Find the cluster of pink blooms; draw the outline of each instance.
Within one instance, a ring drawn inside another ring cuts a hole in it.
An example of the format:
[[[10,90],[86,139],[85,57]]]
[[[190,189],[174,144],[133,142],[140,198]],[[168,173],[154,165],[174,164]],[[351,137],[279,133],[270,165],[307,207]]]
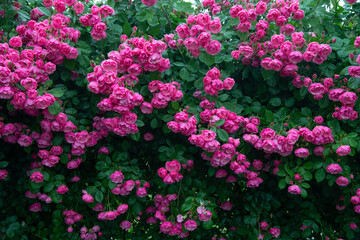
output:
[[[183,111],[175,114],[174,119],[176,121],[171,121],[167,123],[168,128],[175,133],[180,133],[186,136],[188,136],[194,133],[196,133],[197,129],[196,125],[197,121],[195,117],[193,116],[190,117],[190,114],[185,110]]]
[[[219,91],[224,90],[222,89],[231,90],[235,83],[234,79],[230,78],[227,78],[223,80],[225,81],[220,80],[220,75],[221,77],[220,71],[215,67],[214,67],[206,73],[206,78],[205,76],[203,80],[205,93],[209,94],[210,95],[217,95]]]
[[[38,139],[41,135],[35,132],[30,133],[30,131],[26,126],[19,123],[13,123],[15,124],[9,123],[4,125],[4,123],[0,121],[0,137],[4,137],[4,141],[13,144],[18,143],[20,146],[25,147],[29,146],[33,143],[33,139]],[[28,135],[25,134],[30,134]]]
[[[166,50],[167,45],[161,41],[155,40],[152,37],[149,41],[143,38],[133,38],[127,40],[119,46],[119,51],[113,51],[108,54],[109,59],[105,60],[98,66],[94,67],[94,72],[88,74],[87,78],[90,83],[89,88],[91,91],[97,94],[108,94],[113,93],[115,96],[120,97],[121,93],[115,93],[115,88],[125,84],[134,86],[139,81],[136,75],[139,75],[146,71],[154,72],[155,71],[163,72],[170,68],[170,64],[169,59],[165,59],[160,55]],[[120,78],[116,77],[118,73],[125,74]]]
[[[304,15],[303,11],[299,9],[299,3],[294,1],[284,1],[277,3],[273,3],[270,10],[267,12],[267,7],[267,2],[261,1],[254,6],[253,4],[246,4],[246,8],[241,5],[234,5],[230,10],[230,17],[239,19],[239,25],[235,28],[241,32],[249,32],[253,23],[256,23],[255,27],[256,32],[252,33],[250,38],[251,42],[247,43],[248,42],[241,43],[238,50],[232,52],[232,56],[236,59],[240,59],[240,56],[244,56],[242,60],[243,64],[248,65],[252,64],[255,67],[259,66],[260,60],[263,56],[279,48],[282,43],[285,39],[285,35],[274,35],[271,42],[267,41],[260,44],[260,40],[264,38],[269,29],[269,25],[271,22],[275,22],[277,26],[281,26],[280,32],[286,35],[292,34],[295,30],[294,26],[286,23],[292,14],[294,19],[301,20]],[[283,67],[282,61],[278,60],[272,63],[277,72]],[[290,74],[292,66],[290,66],[282,71],[281,73]],[[257,16],[265,14],[265,11],[267,20],[257,20]],[[291,42],[287,48],[286,56],[292,51],[292,47]],[[277,54],[279,59],[283,57],[288,60],[288,56],[284,57],[283,54]],[[270,58],[263,63],[269,69],[268,61],[273,59]],[[301,36],[296,43],[301,44]],[[279,49],[279,53],[283,53]]]
[[[43,149],[44,150],[39,150],[37,155],[41,160],[42,158],[41,165],[49,167],[53,167],[58,163],[60,159],[59,155],[63,152],[63,150],[61,146],[53,146],[50,151]]]
[[[200,113],[201,122],[203,123],[207,123],[211,126],[215,125],[217,121],[223,119],[225,120],[224,124],[221,125],[220,128],[231,134],[237,132],[242,124],[245,123],[244,125],[250,123],[250,121],[247,117],[246,119],[241,116],[239,116],[233,112],[232,112],[224,107],[222,107],[218,109],[209,110],[211,109],[206,109]],[[249,124],[249,128],[250,130],[250,126]]]
[[[229,143],[225,143],[220,146],[220,142],[217,149],[213,148],[213,149],[206,148],[206,144],[210,145],[207,147],[212,147],[211,145],[218,143],[216,140],[212,140],[205,143],[205,144],[202,148],[206,151],[210,152],[214,152],[212,156],[208,157],[205,153],[202,153],[202,154],[203,159],[210,161],[210,165],[217,168],[217,167],[226,165],[232,160],[234,155],[238,154],[238,152],[236,152],[236,148],[240,145],[240,140],[229,137],[228,142]],[[210,137],[211,139],[214,136],[212,131],[208,130],[204,130],[202,134],[203,135],[192,135],[189,139],[190,143],[194,144],[199,147],[200,147],[198,143],[205,140],[206,142],[206,138]],[[209,131],[209,133],[204,133],[204,131]],[[200,139],[203,138],[203,140]],[[215,141],[217,142],[212,142]],[[210,150],[212,151],[207,151]]]
[[[100,237],[102,236],[102,232],[100,232],[100,227],[97,225],[96,225],[89,229],[88,230],[85,226],[81,228],[80,229],[80,238],[86,240],[94,240],[98,238],[98,236]],[[67,232],[72,232],[72,229],[69,231],[69,228]]]
[[[181,238],[186,238],[189,234],[189,232],[184,232],[183,231],[183,227],[188,230],[189,231],[192,230],[191,231],[197,228],[197,226],[196,222],[193,221],[193,222],[189,222],[186,226],[188,226],[185,228],[185,224],[177,222],[173,223],[169,221],[165,221],[160,224],[160,231],[165,234],[171,235],[172,236],[177,235]],[[193,224],[193,223],[194,222],[196,224]]]
[[[179,172],[181,170],[181,166],[180,162],[176,160],[174,160],[166,162],[165,167],[165,168],[162,167],[157,170],[158,175],[162,178],[163,178],[163,182],[167,184],[171,184],[175,182],[179,182],[183,177]]]
[[[215,0],[206,0],[202,1],[203,8],[209,7],[210,10],[213,16],[217,15],[221,10],[222,8],[226,8],[227,7],[231,4],[230,2],[226,0],[222,0],[221,2],[217,3],[216,4]]]
[[[211,16],[207,13],[201,13],[195,16],[193,15],[188,16],[187,20],[187,24],[182,24],[177,26],[176,31],[178,37],[179,37],[178,41],[174,40],[175,35],[171,34],[165,36],[165,40],[168,44],[171,49],[177,49],[179,44],[180,47],[184,45],[187,49],[194,57],[198,57],[200,54],[200,47],[206,50],[207,53],[211,55],[215,55],[220,52],[221,48],[221,42],[212,39],[212,34],[218,34],[221,30],[221,24],[220,20],[217,16],[211,21]]]
[[[254,145],[254,147],[258,149],[263,149],[267,153],[271,153],[275,152],[283,156],[287,156],[291,154],[294,146],[301,136],[305,141],[312,143],[316,145],[323,145],[334,142],[334,136],[330,133],[332,133],[330,128],[323,126],[316,126],[312,131],[304,127],[300,127],[299,130],[293,129],[287,131],[287,137],[283,136],[277,135],[273,129],[267,128],[263,129],[259,136],[252,134],[253,135],[245,134],[243,137],[244,141]],[[296,155],[299,157],[307,157],[309,154],[308,150],[304,148],[297,149]]]
[[[100,65],[95,67],[93,73],[89,73],[87,77],[90,91],[99,94],[110,94],[109,98],[104,98],[97,106],[102,111],[113,111],[122,115],[122,118],[116,117],[102,120],[102,124],[97,123],[97,129],[112,131],[118,135],[125,136],[126,134],[139,132],[135,123],[138,116],[130,111],[135,107],[141,105],[141,111],[148,114],[152,112],[152,107],[162,107],[166,106],[168,101],[173,100],[180,100],[182,97],[182,92],[177,88],[181,87],[177,83],[169,84],[163,84],[157,80],[153,84],[149,84],[149,89],[154,92],[160,89],[160,93],[156,93],[152,103],[143,103],[143,98],[139,93],[131,91],[124,86],[129,85],[133,86],[139,81],[137,76],[146,71],[166,71],[170,66],[169,59],[162,58],[161,54],[168,47],[163,42],[151,39],[149,42],[143,38],[134,38],[128,40],[119,46],[119,51],[113,51],[108,54],[110,59],[104,60]],[[126,74],[118,79],[117,73]]]
[[[353,109],[355,102],[357,99],[356,93],[348,91],[343,91],[345,90],[339,88],[337,89],[331,89],[328,94],[329,99],[335,102],[340,101],[342,105],[340,109],[336,106],[335,111],[332,115],[333,117],[338,119],[341,120],[348,120],[346,119],[354,120],[358,118],[358,113]]]
[[[65,220],[65,224],[70,225],[70,226],[75,224],[75,223],[80,221],[84,218],[83,217],[82,215],[78,213],[73,210],[64,210],[63,213],[64,218],[65,216],[64,222]]]
[[[128,205],[126,204],[122,204],[120,205],[119,205],[116,211],[100,212],[98,215],[98,219],[101,220],[106,220],[111,221],[115,219],[122,214],[124,214],[128,209]]]
[[[117,185],[114,189],[111,190],[113,194],[117,195],[121,195],[124,196],[130,194],[130,192],[134,189],[135,185],[135,182],[132,180],[128,180],[123,183]]]
[[[95,146],[99,140],[101,140],[103,136],[97,131],[88,132],[84,129],[83,131],[75,133],[71,132],[66,132],[65,135],[65,139],[67,143],[72,144],[71,154],[77,156],[78,156],[85,153],[85,148]]]
[[[264,233],[268,232],[269,233],[273,235],[273,238],[278,238],[280,235],[280,229],[275,227],[269,229],[269,225],[266,221],[262,221],[261,223],[260,221],[259,227],[260,225],[260,230]],[[261,240],[259,239],[264,239],[264,234],[260,233],[258,239]]]
[[[106,34],[105,31],[107,28],[106,23],[102,21],[102,18],[105,18],[114,14],[115,12],[113,8],[107,5],[103,5],[99,7],[95,5],[91,7],[91,14],[87,14],[79,18],[80,23],[84,26],[88,27],[88,26],[92,27],[91,33],[91,37],[96,41],[99,41],[106,38]],[[84,9],[78,8],[77,7],[78,11],[77,14],[78,14],[82,13]]]
[[[80,31],[70,27],[68,27],[71,22],[70,18],[60,13],[52,16],[50,21],[48,18],[41,22],[35,22],[34,20],[30,20],[26,25],[19,25],[16,29],[17,33],[21,36],[17,37],[13,37],[13,45],[11,44],[11,38],[9,42],[10,46],[16,48],[26,45],[28,47],[34,47],[34,56],[39,59],[45,59],[57,65],[62,63],[65,57],[68,59],[74,59],[78,56],[78,52],[76,48],[70,46],[65,40],[69,40],[72,42],[77,42],[80,36]]]
[[[80,11],[75,8],[79,8],[79,3],[82,5],[82,9],[83,7],[83,5],[79,2],[77,2],[77,0],[43,0],[43,5],[49,9],[50,7],[54,7],[56,11],[57,11],[61,13],[65,11],[67,7],[73,7],[76,13],[78,14],[77,11]]]
[[[150,108],[152,107],[162,109],[160,108],[164,108],[168,106],[168,102],[173,101],[179,101],[183,97],[183,93],[180,89],[180,85],[178,82],[164,83],[161,82],[157,80],[149,83],[148,87],[150,92],[154,94],[154,96],[151,101],[151,106],[146,109],[152,109]],[[144,110],[143,104],[142,106],[142,110]]]
[[[334,79],[337,80],[340,76],[336,74],[334,78],[330,78],[320,79],[322,83],[313,83],[317,76],[318,75],[314,74],[312,79],[308,77],[304,77],[302,81],[299,75],[293,79],[293,83],[295,87],[300,88],[303,86],[308,87],[309,93],[313,95],[314,99],[322,99],[324,94],[328,95],[329,100],[336,102],[340,101],[342,105],[341,109],[336,106],[335,111],[331,116],[340,120],[348,120],[346,119],[354,120],[358,118],[358,114],[353,108],[354,104],[357,99],[356,93],[349,91],[347,91],[342,88],[335,88],[329,89],[334,86]]]
[[[144,211],[149,214],[154,213],[155,213],[154,217],[148,217],[145,221],[149,224],[153,224],[157,222],[157,219],[161,222],[160,227],[160,231],[165,234],[171,235],[172,236],[177,235],[181,238],[186,238],[189,234],[189,232],[183,232],[183,224],[179,222],[174,223],[167,221],[166,222],[166,217],[165,213],[170,211],[170,205],[171,201],[173,201],[177,199],[178,195],[176,194],[171,194],[164,197],[160,195],[156,195],[154,199],[154,201],[155,207],[149,207]]]
[[[34,194],[29,191],[28,190],[25,194],[26,197],[31,199],[35,199],[37,198],[42,201],[43,201],[48,204],[52,202],[52,201],[51,197],[46,194],[43,194],[39,192],[35,193]],[[39,203],[35,203],[30,206],[29,210],[34,212],[37,211],[41,211],[41,204]]]
[[[57,132],[61,131],[62,132],[71,132],[77,129],[77,127],[70,121],[68,121],[68,117],[67,115],[63,113],[59,113],[56,117],[52,115],[45,115],[44,113],[45,118],[40,123],[40,124],[42,131],[46,132],[50,132],[52,131]]]
[[[236,174],[245,174],[243,175],[247,180],[246,186],[250,188],[254,188],[259,187],[259,185],[263,182],[262,178],[259,177],[259,172],[254,172],[247,169],[251,166],[250,162],[246,161],[246,156],[240,153],[237,157],[236,161],[233,161],[230,166],[230,167],[234,172]],[[253,166],[255,170],[259,170],[260,166],[257,166],[258,163],[254,161],[254,162]]]
[[[215,152],[219,150],[220,148],[220,141],[219,143],[216,139],[215,141],[216,135],[217,134],[213,131],[209,130],[204,130],[198,135],[192,134],[189,138],[189,142],[192,144],[202,148],[206,151],[209,152]]]
[[[360,189],[357,189],[356,192],[356,194],[350,198],[350,202],[355,205],[354,207],[354,211],[359,214],[360,214]]]

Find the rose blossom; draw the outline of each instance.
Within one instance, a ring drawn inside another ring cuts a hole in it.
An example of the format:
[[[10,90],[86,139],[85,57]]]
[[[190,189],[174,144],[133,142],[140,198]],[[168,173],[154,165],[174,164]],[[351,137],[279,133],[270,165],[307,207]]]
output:
[[[339,147],[336,151],[336,153],[340,156],[344,156],[348,155],[351,151],[351,149],[349,145],[343,145]]]

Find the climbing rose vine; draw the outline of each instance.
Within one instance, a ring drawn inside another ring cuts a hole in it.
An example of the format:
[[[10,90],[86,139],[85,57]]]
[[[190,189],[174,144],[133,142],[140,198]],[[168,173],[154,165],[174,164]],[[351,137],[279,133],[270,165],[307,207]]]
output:
[[[360,90],[360,5],[357,1],[263,0],[210,0],[185,2],[181,0],[108,0],[104,1],[56,0],[5,0],[0,7],[0,209],[0,239],[213,239],[359,239],[360,181],[359,153],[360,149],[360,107],[357,95]]]

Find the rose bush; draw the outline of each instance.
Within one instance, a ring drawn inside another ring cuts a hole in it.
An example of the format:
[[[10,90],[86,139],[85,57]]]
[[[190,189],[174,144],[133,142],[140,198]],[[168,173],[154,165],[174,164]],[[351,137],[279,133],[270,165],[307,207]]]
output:
[[[2,5],[0,21],[0,133],[2,149],[0,153],[0,195],[1,221],[0,236],[6,239],[144,239],[184,238],[199,239],[359,239],[360,189],[360,168],[357,160],[360,149],[359,105],[357,94],[360,90],[360,32],[358,28],[360,5],[354,0],[344,3],[336,0],[314,1],[281,0],[243,1],[204,0],[195,4],[183,1],[147,0],[89,1],[67,0],[18,0]]]

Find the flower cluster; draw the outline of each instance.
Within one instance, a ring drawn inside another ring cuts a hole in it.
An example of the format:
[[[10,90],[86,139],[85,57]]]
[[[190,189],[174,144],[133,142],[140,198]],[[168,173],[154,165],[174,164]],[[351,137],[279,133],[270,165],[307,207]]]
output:
[[[227,132],[231,134],[237,132],[242,124],[245,123],[249,123],[249,119],[246,118],[246,119],[241,116],[239,116],[233,112],[230,111],[225,108],[226,107],[222,107],[218,109],[209,110],[211,109],[206,109],[200,113],[201,122],[203,123],[207,123],[211,126],[217,125],[216,124],[216,122],[220,120],[225,120],[224,124],[223,124],[219,127],[223,129]],[[250,124],[249,127],[250,129]]]
[[[160,109],[168,106],[168,102],[173,101],[179,101],[183,97],[183,93],[180,89],[180,85],[178,82],[164,83],[161,82],[157,80],[149,83],[148,87],[150,92],[154,94],[154,96],[151,101],[151,107],[158,108]]]
[[[91,14],[87,14],[79,18],[80,23],[84,26],[88,27],[88,26],[92,27],[91,34],[91,36],[95,41],[99,41],[106,38],[106,34],[105,31],[107,28],[106,23],[102,21],[102,18],[105,18],[114,14],[115,12],[113,8],[107,5],[103,5],[99,7],[95,5],[91,7]],[[84,9],[80,6],[75,8],[75,5],[74,8],[76,12],[76,14],[78,14],[82,13]]]
[[[201,13],[195,16],[193,15],[188,16],[187,20],[187,24],[182,24],[176,27],[176,31],[177,35],[180,39],[178,41],[179,45],[184,45],[187,49],[194,57],[198,57],[200,54],[200,47],[206,50],[207,53],[211,55],[215,55],[220,52],[221,48],[221,42],[212,39],[212,34],[218,34],[221,30],[221,24],[220,19],[216,16],[212,21],[210,15],[206,13]],[[169,47],[176,49],[177,48],[175,40],[173,40],[174,36],[169,34],[165,41],[169,43]]]
[[[96,225],[89,229],[88,230],[85,226],[80,228],[80,238],[83,239],[88,240],[93,239],[97,239],[97,236],[101,237],[102,236],[102,232],[100,232],[100,227],[97,225]],[[71,233],[73,231],[71,230],[70,230]],[[69,232],[69,228],[68,231]]]
[[[135,186],[135,182],[132,180],[128,180],[123,183],[117,185],[116,187],[111,190],[113,194],[118,195],[123,195],[121,196],[129,195],[132,190],[133,190]]]
[[[179,182],[183,177],[179,172],[181,170],[181,166],[180,162],[176,160],[173,160],[165,163],[165,168],[159,168],[157,172],[160,177],[163,178],[163,182],[167,184],[171,184],[175,182]]]
[[[303,127],[298,129],[292,129],[287,132],[287,137],[283,136],[277,135],[273,129],[267,128],[263,129],[260,135],[260,139],[257,135],[253,135],[245,134],[243,137],[244,141],[248,142],[258,149],[263,149],[267,153],[271,153],[275,152],[283,156],[287,156],[291,154],[294,146],[301,136],[305,141],[318,145],[323,145],[334,142],[334,137],[330,128],[323,126],[316,126],[312,131],[307,128]],[[299,149],[295,154],[300,157],[306,157],[309,153],[307,149]]]
[[[194,133],[196,133],[197,129],[196,125],[197,123],[197,121],[195,117],[193,116],[190,117],[189,112],[188,114],[185,110],[181,112],[175,114],[174,119],[176,121],[171,121],[167,123],[168,128],[175,133],[180,133],[186,136],[188,136]]]
[[[219,91],[224,90],[222,89],[231,90],[235,83],[234,79],[230,78],[227,78],[222,81],[219,79],[221,75],[219,70],[215,67],[214,67],[206,73],[206,78],[205,76],[203,80],[205,93],[206,93],[210,95],[217,95]]]

